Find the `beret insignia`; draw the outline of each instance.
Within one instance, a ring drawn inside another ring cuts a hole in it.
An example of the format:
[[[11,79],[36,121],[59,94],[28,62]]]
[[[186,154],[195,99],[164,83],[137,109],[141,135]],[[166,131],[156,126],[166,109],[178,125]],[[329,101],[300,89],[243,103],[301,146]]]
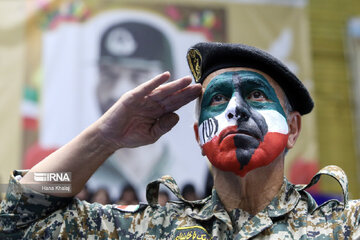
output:
[[[201,79],[201,68],[202,58],[200,53],[197,49],[192,48],[188,51],[187,55],[187,58],[188,64],[195,80],[195,82],[197,82],[198,84],[200,77]]]

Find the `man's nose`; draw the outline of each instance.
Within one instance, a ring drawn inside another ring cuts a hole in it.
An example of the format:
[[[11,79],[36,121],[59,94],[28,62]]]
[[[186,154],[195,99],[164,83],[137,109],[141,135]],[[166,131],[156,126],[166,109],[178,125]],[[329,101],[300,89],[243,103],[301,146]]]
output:
[[[242,97],[238,95],[239,96],[234,96],[231,100],[232,102],[227,110],[226,115],[227,120],[246,121],[248,121],[250,117],[250,113],[248,104],[245,101]]]

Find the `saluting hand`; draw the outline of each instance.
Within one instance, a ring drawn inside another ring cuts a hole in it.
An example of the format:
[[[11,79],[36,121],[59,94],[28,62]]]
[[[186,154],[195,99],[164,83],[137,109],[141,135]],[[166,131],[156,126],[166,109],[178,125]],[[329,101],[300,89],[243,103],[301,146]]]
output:
[[[103,116],[73,139],[68,143],[53,153],[36,165],[20,180],[20,184],[34,184],[32,186],[39,186],[39,183],[34,181],[33,173],[38,172],[72,172],[72,191],[69,193],[51,193],[51,195],[66,197],[76,195],[83,187],[89,178],[96,170],[115,150],[125,147],[134,147],[149,144],[154,142],[173,127],[177,123],[179,118],[174,112],[182,106],[199,96],[202,88],[199,84],[189,86],[191,82],[191,77],[185,77],[169,83],[164,84],[171,75],[167,72],[157,76],[151,80],[124,94]]]
[[[198,97],[201,92],[201,84],[190,85],[191,81],[191,77],[186,77],[164,84],[170,77],[170,72],[165,72],[131,90],[123,95],[96,123],[99,129],[99,133],[106,143],[110,144],[111,148],[115,149],[126,147],[135,147],[149,144],[154,142],[176,125],[179,119],[178,115],[173,112]]]

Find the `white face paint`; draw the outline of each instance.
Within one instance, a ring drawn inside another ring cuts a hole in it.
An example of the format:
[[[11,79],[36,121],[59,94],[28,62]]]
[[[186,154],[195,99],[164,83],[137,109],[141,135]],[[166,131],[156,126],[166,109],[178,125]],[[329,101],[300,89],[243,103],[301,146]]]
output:
[[[275,110],[258,110],[258,111],[264,118],[267,124],[268,128],[268,132],[275,132],[283,134],[288,134],[289,132],[287,121],[284,116],[277,111]]]

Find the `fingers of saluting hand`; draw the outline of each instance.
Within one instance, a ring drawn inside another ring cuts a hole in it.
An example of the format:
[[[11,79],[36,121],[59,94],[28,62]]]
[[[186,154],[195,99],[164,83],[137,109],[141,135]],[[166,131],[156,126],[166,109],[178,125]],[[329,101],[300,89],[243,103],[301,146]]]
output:
[[[154,125],[151,130],[151,134],[156,138],[160,137],[162,135],[171,130],[171,128],[175,126],[179,119],[178,115],[173,112],[198,97],[200,94],[202,89],[200,84],[190,85],[192,86],[186,86],[189,84],[185,77],[180,82],[178,79],[178,83],[169,83],[167,87],[170,92],[174,92],[170,95],[166,94],[162,95],[163,92],[159,93],[159,95],[152,95],[157,97],[158,102],[162,107],[166,114],[161,115],[158,120]]]
[[[151,93],[151,92],[162,84],[166,82],[170,78],[170,74],[169,72],[165,72],[158,75],[152,79],[140,85],[134,89],[134,97],[139,97],[137,98],[143,97]]]
[[[157,88],[150,93],[149,96],[150,99],[159,102],[157,101],[161,101],[170,95],[171,95],[178,91],[183,89],[188,86],[191,82],[192,81],[190,76],[187,76],[171,82],[162,85]]]
[[[171,82],[165,83],[169,78],[170,76],[169,72],[164,72],[147,82],[140,85],[134,89],[133,94],[134,99],[140,99],[144,98],[152,101],[157,103],[161,106],[162,112],[171,112],[175,111],[184,105],[188,103],[196,98],[200,95],[201,91],[201,85],[199,84],[190,85],[192,80],[191,81],[191,77],[187,76]]]
[[[159,118],[159,119],[154,125],[151,130],[151,134],[156,138],[157,138],[169,131],[174,127],[179,120],[179,116],[175,113],[168,113],[163,115]]]
[[[198,97],[199,97],[202,89],[200,84],[194,84],[176,92],[173,94],[167,97],[161,101],[161,105],[164,106],[166,112],[171,112],[175,111]]]
[[[192,80],[190,76],[187,76],[173,81],[169,83],[165,83],[170,77],[170,72],[165,72],[158,75],[154,78],[140,85],[134,89],[133,94],[134,98],[142,98],[148,96],[152,100],[156,102],[160,102],[161,101],[180,90],[191,91],[193,87],[188,89],[186,87],[191,84]],[[200,87],[195,87],[196,89]]]

